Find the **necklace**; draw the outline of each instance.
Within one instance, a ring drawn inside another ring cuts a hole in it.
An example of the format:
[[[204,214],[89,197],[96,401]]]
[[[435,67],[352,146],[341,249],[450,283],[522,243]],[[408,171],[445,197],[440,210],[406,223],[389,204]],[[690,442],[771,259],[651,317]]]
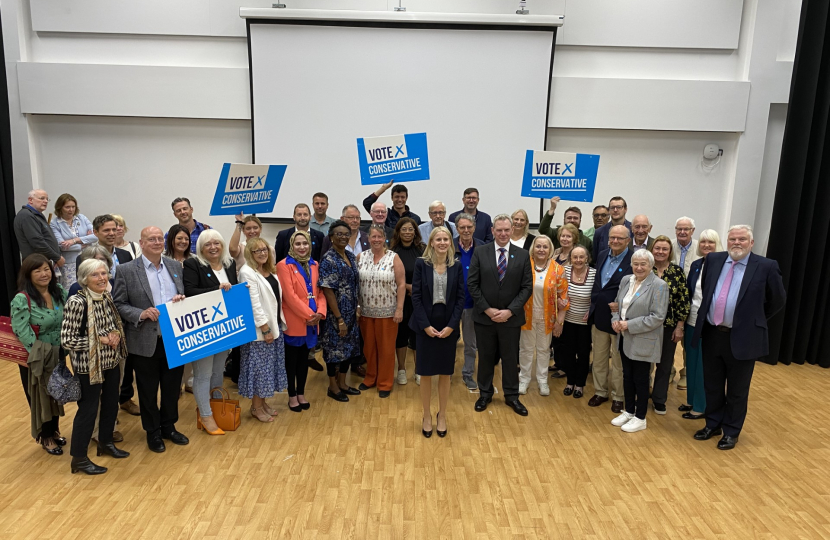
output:
[[[576,285],[584,285],[587,279],[588,270],[586,266],[585,271],[585,272],[580,281],[577,280],[577,273],[572,267],[571,274],[571,283],[575,284]]]
[[[550,260],[548,259],[542,268],[539,268],[534,261],[534,268],[536,272],[542,272],[546,270],[549,264]]]

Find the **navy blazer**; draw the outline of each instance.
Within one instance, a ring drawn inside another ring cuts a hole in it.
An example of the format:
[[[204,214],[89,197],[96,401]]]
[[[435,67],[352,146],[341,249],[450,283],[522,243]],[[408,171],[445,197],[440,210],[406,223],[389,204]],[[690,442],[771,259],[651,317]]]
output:
[[[610,220],[608,223],[595,231],[593,239],[592,250],[591,256],[594,261],[597,261],[604,251],[608,251],[610,249],[609,244],[609,234],[610,228],[614,226]],[[630,237],[633,239],[632,225],[630,221],[626,220],[625,219],[624,224],[628,229],[630,233]],[[632,249],[631,242],[628,247],[630,251]],[[598,263],[595,268],[600,269]]]
[[[287,257],[290,248],[289,244],[291,236],[296,231],[296,227],[292,227],[279,232],[274,246],[276,260],[274,261],[275,265]],[[311,258],[316,261],[320,262],[325,235],[321,232],[310,228],[308,232],[311,237]]]
[[[597,329],[610,334],[616,334],[611,326],[612,313],[608,304],[616,301],[617,295],[622,278],[627,275],[632,274],[631,261],[632,251],[630,247],[617,269],[603,288],[601,281],[601,268],[611,252],[607,249],[600,254],[596,267],[596,276],[591,295],[591,303],[588,323],[594,325]]]
[[[183,264],[183,279],[185,296],[189,297],[218,290],[220,287],[220,283],[213,269],[201,263],[199,259],[194,256],[185,260]],[[232,285],[236,285],[238,281],[235,261],[231,260],[230,264],[224,267],[228,278],[228,282]]]
[[[433,307],[433,286],[434,274],[432,266],[427,265],[425,259],[417,258],[413,276],[411,299],[412,297],[413,312],[409,322],[409,327],[416,332],[421,332],[431,325],[429,321]],[[446,306],[451,314],[449,321],[445,326],[453,328],[455,334],[458,330],[465,300],[465,294],[463,274],[461,264],[457,263],[447,267],[447,279]],[[444,328],[435,328],[440,332]]]
[[[730,342],[733,356],[738,360],[755,360],[769,354],[768,330],[767,321],[785,306],[786,296],[778,263],[774,260],[750,253],[735,307]],[[712,305],[718,279],[725,263],[728,259],[728,251],[707,254],[707,264],[704,265],[702,277],[703,297],[697,316],[699,321],[705,322]],[[700,340],[704,324],[696,324],[694,338]]]

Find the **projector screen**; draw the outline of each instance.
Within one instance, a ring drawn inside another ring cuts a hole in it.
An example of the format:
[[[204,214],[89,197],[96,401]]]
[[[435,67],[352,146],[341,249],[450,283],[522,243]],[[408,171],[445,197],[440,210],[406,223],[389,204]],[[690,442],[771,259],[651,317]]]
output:
[[[446,204],[448,213],[460,209],[463,189],[476,186],[480,193],[480,209],[492,215],[524,208],[534,222],[538,219],[539,199],[521,197],[520,190],[526,149],[545,149],[553,55],[556,27],[458,24],[248,19],[254,164],[287,164],[287,169],[273,214],[260,217],[290,218],[297,202],[311,203],[312,194],[321,190],[329,196],[329,216],[339,217],[345,204],[357,204],[366,220],[369,216],[361,202],[380,186],[361,185],[356,139],[426,132],[428,144],[430,180],[407,182],[410,209],[426,221],[428,205],[437,198]],[[379,199],[391,206],[389,191]]]

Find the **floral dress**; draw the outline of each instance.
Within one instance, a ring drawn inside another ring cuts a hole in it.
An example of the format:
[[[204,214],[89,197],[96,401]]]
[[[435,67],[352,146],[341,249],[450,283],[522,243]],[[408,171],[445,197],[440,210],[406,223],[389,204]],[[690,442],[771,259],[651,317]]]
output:
[[[332,289],[342,317],[348,330],[346,336],[340,337],[338,329],[338,322],[329,306],[327,312],[327,316],[322,322],[322,329],[320,342],[323,349],[323,356],[326,363],[343,362],[361,354],[359,327],[357,323],[357,310],[359,294],[359,276],[356,259],[350,251],[345,252],[351,266],[347,265],[341,256],[332,247],[322,258],[319,271],[319,287]]]

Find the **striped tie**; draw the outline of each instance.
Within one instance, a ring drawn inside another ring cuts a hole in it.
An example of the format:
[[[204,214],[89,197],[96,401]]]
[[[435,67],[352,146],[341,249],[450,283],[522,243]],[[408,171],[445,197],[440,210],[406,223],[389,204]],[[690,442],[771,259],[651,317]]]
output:
[[[498,270],[499,276],[499,281],[501,282],[505,276],[506,270],[506,258],[505,254],[506,250],[505,248],[499,248]]]

